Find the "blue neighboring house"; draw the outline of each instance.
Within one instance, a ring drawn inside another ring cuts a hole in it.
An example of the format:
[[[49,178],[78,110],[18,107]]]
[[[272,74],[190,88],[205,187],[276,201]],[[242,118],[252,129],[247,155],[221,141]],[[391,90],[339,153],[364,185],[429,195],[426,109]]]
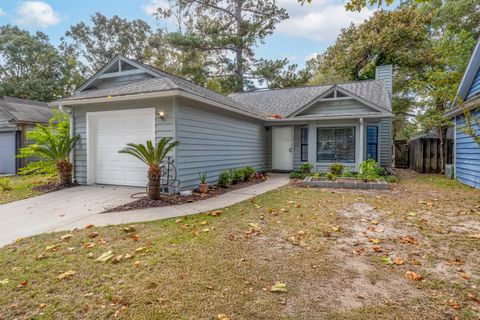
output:
[[[454,151],[455,177],[461,182],[475,188],[480,189],[480,145],[475,142],[471,136],[465,134],[464,129],[466,124],[465,113],[465,109],[469,109],[473,124],[472,128],[480,135],[480,127],[473,122],[473,118],[480,119],[480,39],[479,39],[470,60],[459,87],[456,100],[452,107],[446,114],[454,120],[455,128],[454,142],[455,146]],[[463,104],[458,102],[463,100]]]

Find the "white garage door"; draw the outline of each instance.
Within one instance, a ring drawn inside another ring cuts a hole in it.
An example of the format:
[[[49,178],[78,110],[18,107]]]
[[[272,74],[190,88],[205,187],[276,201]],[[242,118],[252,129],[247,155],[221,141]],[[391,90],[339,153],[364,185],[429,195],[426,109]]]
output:
[[[145,187],[148,183],[147,172],[148,168],[147,165],[131,155],[125,154],[120,154],[118,151],[125,147],[127,143],[141,143],[145,144],[147,140],[155,141],[155,113],[154,109],[139,109],[137,110],[132,110],[105,112],[97,113],[94,118],[95,136],[94,155],[93,159],[95,162],[95,183],[104,184],[135,186]]]

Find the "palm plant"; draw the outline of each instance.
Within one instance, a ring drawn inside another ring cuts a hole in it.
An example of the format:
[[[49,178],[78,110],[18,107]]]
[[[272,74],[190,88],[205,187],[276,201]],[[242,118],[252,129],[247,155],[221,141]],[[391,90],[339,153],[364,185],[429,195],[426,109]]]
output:
[[[181,142],[177,141],[171,141],[174,139],[170,137],[164,137],[158,141],[156,147],[151,140],[146,141],[146,145],[130,143],[123,149],[118,152],[120,153],[129,154],[137,158],[149,166],[148,177],[149,181],[148,188],[148,197],[154,200],[158,200],[160,197],[160,179],[162,174],[160,166],[169,152]]]
[[[64,186],[72,186],[72,176],[73,166],[69,159],[70,154],[81,137],[78,134],[70,138],[69,136],[54,136],[50,135],[43,144],[33,146],[36,153],[46,158],[55,162],[60,179],[60,184]]]

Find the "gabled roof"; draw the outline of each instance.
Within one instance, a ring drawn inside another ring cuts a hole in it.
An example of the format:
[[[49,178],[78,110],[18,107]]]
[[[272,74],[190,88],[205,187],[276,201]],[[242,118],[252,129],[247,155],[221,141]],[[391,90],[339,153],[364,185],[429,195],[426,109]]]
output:
[[[468,94],[474,80],[478,72],[480,72],[480,37],[479,37],[466,69],[464,73],[458,89],[457,94],[452,104],[450,109],[445,114],[445,116],[450,117],[460,114],[464,112],[463,108],[466,107],[468,108],[470,106],[464,106],[458,105],[459,98],[462,100],[466,100]]]
[[[47,103],[38,101],[22,99],[11,97],[2,96],[4,97],[0,97],[0,109],[10,116],[11,118],[10,122],[17,123],[47,123],[54,115],[51,109]]]
[[[231,94],[230,97],[237,101],[255,108],[259,112],[265,117],[276,115],[283,117],[288,117],[294,114],[299,110],[315,101],[330,90],[336,87],[344,91],[354,98],[358,98],[376,106],[387,113],[391,113],[391,106],[386,85],[383,80],[366,80],[317,86],[278,89]]]
[[[227,106],[258,117],[258,114],[251,108],[226,96],[209,89],[193,83],[150,66],[121,56],[117,56],[108,63],[98,72],[83,84],[74,95],[57,100],[56,103],[63,102],[66,104],[80,100],[108,97],[112,97],[159,92],[180,91]],[[120,60],[123,61],[143,70],[153,78],[131,82],[108,88],[99,88],[91,87],[95,80],[99,78],[103,72]]]
[[[138,96],[138,98],[164,93],[172,96],[183,92],[192,97],[204,100],[228,107],[232,110],[258,118],[266,118],[272,115],[278,115],[286,117],[312,102],[324,93],[335,87],[342,89],[355,99],[365,102],[387,113],[391,113],[391,106],[386,85],[383,80],[371,80],[303,87],[257,91],[233,94],[226,96],[148,65],[121,56],[117,56],[109,62],[105,66],[78,88],[74,95],[54,101],[53,105],[89,103],[95,99],[100,100],[126,96]],[[102,79],[114,76],[114,72],[129,77],[143,75],[141,79],[125,82],[120,82],[116,85],[106,88],[101,87]],[[119,67],[123,63],[128,64],[130,68],[127,72]]]
[[[470,59],[465,72],[463,76],[458,89],[457,96],[461,97],[464,101],[467,96],[469,91],[469,90],[476,75],[480,67],[480,38],[479,38]]]

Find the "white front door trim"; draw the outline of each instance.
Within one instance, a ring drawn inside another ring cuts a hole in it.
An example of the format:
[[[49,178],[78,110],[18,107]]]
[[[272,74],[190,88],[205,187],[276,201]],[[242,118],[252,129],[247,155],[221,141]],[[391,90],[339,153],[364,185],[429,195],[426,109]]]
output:
[[[148,116],[153,118],[153,125],[151,129],[151,134],[150,139],[155,143],[155,108],[139,108],[137,109],[130,109],[106,111],[88,112],[86,114],[86,137],[87,146],[86,150],[87,168],[87,184],[96,184],[96,164],[97,160],[96,147],[96,136],[98,119],[120,116]]]
[[[294,137],[294,126],[273,126],[272,129],[272,169],[274,170],[289,171],[293,170],[293,159]]]

